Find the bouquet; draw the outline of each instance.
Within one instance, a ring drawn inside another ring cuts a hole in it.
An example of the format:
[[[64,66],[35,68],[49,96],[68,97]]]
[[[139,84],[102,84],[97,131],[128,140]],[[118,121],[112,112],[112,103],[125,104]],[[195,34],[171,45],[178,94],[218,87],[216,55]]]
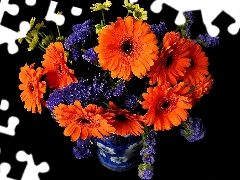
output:
[[[175,126],[181,126],[180,134],[190,142],[196,141],[203,138],[206,130],[199,117],[190,117],[189,112],[200,100],[204,94],[208,94],[213,84],[213,80],[208,70],[209,62],[203,48],[214,47],[219,43],[218,38],[200,34],[196,39],[191,38],[190,28],[194,21],[194,15],[192,11],[184,12],[186,23],[169,32],[163,21],[151,25],[147,23],[147,12],[137,4],[130,3],[125,0],[123,6],[126,10],[126,17],[117,17],[115,22],[106,22],[104,12],[110,10],[112,3],[106,0],[106,2],[93,4],[91,11],[102,11],[102,21],[94,25],[93,20],[89,19],[73,26],[70,33],[66,35],[61,35],[59,27],[56,25],[58,32],[57,36],[48,31],[45,21],[35,24],[36,18],[32,18],[30,22],[31,27],[25,38],[19,39],[20,44],[24,39],[29,45],[28,50],[32,51],[38,48],[44,52],[41,61],[36,61],[30,65],[26,64],[20,68],[19,78],[21,82],[18,88],[22,91],[20,96],[26,110],[35,113],[41,113],[43,108],[47,108],[53,118],[64,130],[63,135],[71,137],[72,142],[78,141],[73,150],[74,155],[79,159],[91,156],[90,146],[96,143],[96,139],[103,139],[111,135],[124,137],[129,135],[141,137],[142,143],[140,154],[143,162],[138,167],[138,176],[142,179],[151,179],[154,173],[153,167],[156,150],[156,136],[159,131],[169,130]]]

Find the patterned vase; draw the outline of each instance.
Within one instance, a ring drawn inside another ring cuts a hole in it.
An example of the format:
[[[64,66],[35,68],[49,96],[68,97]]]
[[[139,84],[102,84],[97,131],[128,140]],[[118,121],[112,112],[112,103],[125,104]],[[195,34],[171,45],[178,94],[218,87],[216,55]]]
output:
[[[136,136],[130,135],[124,136],[110,135],[112,136],[107,136],[102,139],[96,139],[98,148],[97,152],[99,160],[103,166],[114,171],[119,171],[117,172],[126,171],[130,169],[136,165],[139,155],[140,150],[142,147],[142,137],[140,136]]]

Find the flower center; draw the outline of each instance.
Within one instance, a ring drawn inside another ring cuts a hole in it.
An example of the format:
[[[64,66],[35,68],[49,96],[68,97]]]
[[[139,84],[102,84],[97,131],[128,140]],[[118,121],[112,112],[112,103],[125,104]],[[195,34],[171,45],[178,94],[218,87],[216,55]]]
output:
[[[190,64],[189,68],[192,68],[194,65],[194,63],[192,59],[190,57],[191,62],[190,60]]]
[[[119,114],[115,115],[115,118],[120,121],[126,121],[127,119],[125,115],[123,114]]]
[[[165,98],[161,99],[158,103],[157,108],[158,113],[165,114],[166,114],[172,111],[176,106],[176,104],[177,100],[173,97],[169,98]]]
[[[172,64],[173,60],[173,57],[172,56],[168,56],[166,62],[166,67],[168,67]]]
[[[80,118],[79,121],[84,124],[91,124],[91,121],[87,119],[83,118]]]
[[[34,91],[34,87],[30,82],[29,87],[30,92],[33,92]]]
[[[165,109],[164,110],[168,108],[170,105],[171,104],[167,101],[166,101],[162,103],[161,108],[161,109]]]
[[[131,53],[133,49],[133,45],[131,41],[128,39],[129,40],[125,40],[121,45],[121,48],[122,52],[127,53],[125,54],[130,54]]]

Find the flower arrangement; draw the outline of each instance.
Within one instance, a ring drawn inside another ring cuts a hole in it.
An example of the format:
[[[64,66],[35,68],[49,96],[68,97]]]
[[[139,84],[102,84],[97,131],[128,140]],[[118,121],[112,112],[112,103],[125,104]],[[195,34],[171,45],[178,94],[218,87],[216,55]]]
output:
[[[42,63],[35,68],[35,63],[21,67],[19,77],[21,83],[18,88],[22,91],[20,97],[24,103],[24,108],[33,113],[42,113],[42,107],[47,108],[52,116],[60,126],[65,128],[63,132],[65,136],[70,136],[72,141],[78,143],[73,148],[73,153],[77,159],[91,157],[90,145],[96,144],[96,140],[112,135],[124,137],[130,135],[142,137],[142,149],[140,153],[143,162],[138,167],[138,176],[142,179],[151,179],[154,173],[153,168],[156,151],[156,137],[158,131],[170,130],[173,126],[182,126],[180,132],[190,143],[203,138],[206,130],[200,119],[191,117],[188,112],[201,99],[204,94],[208,94],[213,84],[213,80],[208,70],[208,58],[203,50],[204,48],[213,47],[219,43],[218,38],[200,34],[196,40],[191,38],[190,28],[194,21],[194,12],[184,12],[186,22],[174,31],[168,31],[164,22],[150,25],[146,23],[147,17],[147,12],[137,4],[130,3],[126,0],[123,2],[128,14],[124,17],[117,17],[116,22],[105,23],[104,11],[110,11],[111,1],[106,0],[106,2],[93,4],[92,11],[102,11],[102,21],[95,25],[91,19],[73,26],[69,35],[61,36],[59,27],[57,25],[58,35],[56,36],[48,32],[44,21],[36,24],[36,18],[32,18],[30,22],[31,27],[25,38],[19,40],[20,44],[24,39],[29,45],[28,51],[38,48],[44,52]]]

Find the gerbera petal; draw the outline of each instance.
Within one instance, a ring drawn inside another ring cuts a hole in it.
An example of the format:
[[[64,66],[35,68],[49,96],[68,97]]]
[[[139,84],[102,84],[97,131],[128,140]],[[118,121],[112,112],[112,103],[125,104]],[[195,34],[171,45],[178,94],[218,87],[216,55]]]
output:
[[[76,127],[75,129],[71,135],[71,141],[74,142],[80,137],[81,132],[81,128],[77,126]]]
[[[65,136],[70,136],[74,131],[76,127],[75,123],[72,123],[70,124],[65,128],[64,133]]]

